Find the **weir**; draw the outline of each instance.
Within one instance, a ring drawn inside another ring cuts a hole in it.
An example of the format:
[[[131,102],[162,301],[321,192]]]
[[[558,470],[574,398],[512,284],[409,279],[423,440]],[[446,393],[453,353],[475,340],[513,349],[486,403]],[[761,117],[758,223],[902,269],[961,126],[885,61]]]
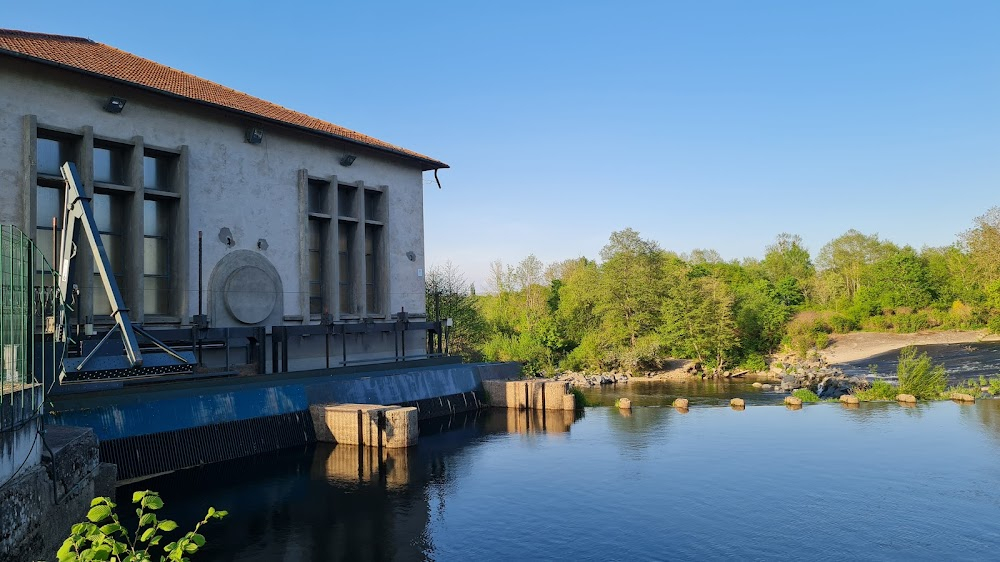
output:
[[[513,363],[462,364],[458,358],[438,358],[408,362],[405,367],[392,363],[252,376],[184,380],[143,385],[131,385],[94,392],[55,395],[46,416],[48,423],[93,428],[100,443],[100,460],[118,465],[119,479],[124,480],[242,457],[314,441],[316,437],[309,406],[334,403],[387,404],[416,408],[418,420],[483,408],[482,382],[515,376],[521,367]]]

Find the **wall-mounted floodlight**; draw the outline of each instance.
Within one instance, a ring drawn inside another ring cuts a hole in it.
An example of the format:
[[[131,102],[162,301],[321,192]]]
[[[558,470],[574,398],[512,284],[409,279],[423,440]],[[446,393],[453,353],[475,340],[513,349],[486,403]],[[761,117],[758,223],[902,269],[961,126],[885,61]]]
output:
[[[345,154],[339,161],[342,166],[348,167],[352,165],[356,160],[356,156],[351,154]]]
[[[123,98],[111,96],[103,107],[104,110],[110,113],[117,114],[122,112],[127,100]]]
[[[247,127],[245,137],[247,143],[256,145],[261,143],[263,139],[264,133],[263,129],[259,127]]]

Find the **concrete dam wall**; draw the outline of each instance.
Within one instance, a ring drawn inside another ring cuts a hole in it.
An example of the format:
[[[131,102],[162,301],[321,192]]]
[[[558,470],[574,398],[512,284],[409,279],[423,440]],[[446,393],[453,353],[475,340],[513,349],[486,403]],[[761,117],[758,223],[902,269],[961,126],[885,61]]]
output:
[[[416,407],[420,420],[483,407],[479,394],[483,381],[518,376],[521,367],[513,363],[488,363],[468,364],[438,361],[408,362],[406,367],[394,364],[257,376],[199,380],[153,385],[139,385],[99,392],[56,396],[47,416],[49,423],[92,428],[100,442],[101,461],[115,463],[121,480],[241,457],[306,443],[315,440],[309,412],[309,405],[332,403],[393,404]]]

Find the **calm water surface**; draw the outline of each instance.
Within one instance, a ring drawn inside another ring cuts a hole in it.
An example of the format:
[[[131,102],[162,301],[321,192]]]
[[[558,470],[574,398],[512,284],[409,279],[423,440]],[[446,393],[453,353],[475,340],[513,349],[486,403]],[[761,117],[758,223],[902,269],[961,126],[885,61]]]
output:
[[[210,505],[230,510],[230,517],[205,529],[209,541],[204,560],[478,560],[579,559],[586,560],[668,559],[1000,559],[1000,401],[985,400],[969,407],[946,402],[906,408],[893,404],[867,404],[852,410],[837,404],[816,404],[793,412],[780,405],[749,406],[744,412],[713,406],[693,407],[686,415],[668,407],[641,406],[627,416],[610,407],[592,407],[579,414],[532,416],[497,410],[423,425],[418,447],[379,458],[373,451],[321,445],[175,473],[118,489],[124,505],[135,488],[160,490],[167,503],[166,511],[186,528]],[[628,391],[643,397],[638,385]]]

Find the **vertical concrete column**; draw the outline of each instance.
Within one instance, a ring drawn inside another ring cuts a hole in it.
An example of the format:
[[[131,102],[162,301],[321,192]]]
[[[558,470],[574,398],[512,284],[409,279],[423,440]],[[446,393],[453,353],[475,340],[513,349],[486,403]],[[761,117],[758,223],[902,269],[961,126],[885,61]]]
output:
[[[338,304],[336,298],[338,283],[337,271],[338,253],[337,238],[338,224],[336,208],[337,204],[337,175],[332,175],[327,178],[327,189],[324,212],[331,216],[325,235],[325,251],[322,257],[323,263],[323,293],[324,305],[330,313],[337,314]]]
[[[144,169],[144,141],[142,136],[134,136],[131,140],[132,147],[131,156],[126,174],[126,182],[134,191],[128,206],[125,229],[123,229],[125,266],[124,276],[126,285],[130,288],[125,305],[130,309],[130,319],[136,322],[144,322]]]
[[[300,169],[297,174],[298,195],[297,199],[298,241],[299,254],[298,289],[299,293],[298,304],[303,323],[307,323],[310,319],[309,296],[309,261],[310,257],[308,249],[309,239],[309,232],[308,207],[309,199],[308,170]]]
[[[17,225],[33,239],[35,239],[36,219],[37,147],[37,117],[33,115],[25,115],[22,121],[23,162],[22,166],[21,185],[21,217],[10,217],[11,223]]]
[[[197,240],[197,235],[190,235],[190,188],[189,183],[190,151],[186,144],[180,147],[175,171],[175,188],[179,198],[175,211],[175,220],[171,233],[174,239],[172,246],[171,265],[172,270],[169,285],[171,297],[171,309],[179,318],[181,323],[186,323],[197,310],[197,278],[194,285],[189,285],[188,281],[191,270],[197,271],[197,262],[192,268],[191,259],[197,260],[197,248],[192,251],[190,247],[190,240]]]
[[[89,244],[84,242],[85,233],[78,227],[77,255],[74,261],[75,278],[80,288],[80,295],[78,304],[79,316],[84,324],[93,323],[93,293],[94,289],[103,291],[103,287],[94,283],[94,258]],[[80,142],[77,169],[83,184],[81,188],[84,196],[93,197],[93,153],[94,141],[93,128],[85,125],[82,129],[82,138]]]
[[[365,258],[364,203],[364,181],[355,182],[354,210],[357,221],[355,228],[354,243],[351,249],[351,264],[353,269],[352,290],[355,306],[353,312],[360,316],[366,316],[365,282],[366,283]]]

